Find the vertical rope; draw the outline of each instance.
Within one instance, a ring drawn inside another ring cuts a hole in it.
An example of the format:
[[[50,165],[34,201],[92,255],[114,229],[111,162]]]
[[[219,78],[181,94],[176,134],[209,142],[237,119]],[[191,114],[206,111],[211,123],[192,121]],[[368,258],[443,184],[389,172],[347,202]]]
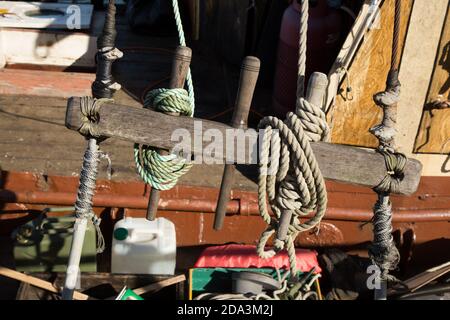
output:
[[[399,45],[400,39],[401,13],[401,0],[395,0],[395,5],[394,26],[393,40],[392,49],[391,70],[398,70],[399,68]]]
[[[184,32],[183,26],[180,13],[178,2],[178,0],[172,0],[173,9],[174,11],[174,15],[178,32],[180,45],[182,46],[186,46],[186,42]],[[189,96],[191,101],[190,102],[192,111],[192,115],[194,114],[195,110],[195,98],[191,69],[189,68],[186,80],[188,89]]]
[[[389,274],[391,270],[395,270],[400,260],[400,255],[398,250],[395,245],[392,234],[392,207],[390,199],[390,193],[396,190],[399,182],[398,180],[403,174],[403,170],[406,163],[406,157],[395,152],[395,140],[397,116],[397,104],[400,94],[400,83],[398,79],[399,57],[399,44],[401,1],[395,0],[395,7],[392,48],[391,67],[387,79],[385,91],[374,95],[374,100],[377,105],[383,109],[383,120],[381,124],[370,129],[370,132],[378,138],[379,144],[377,151],[381,153],[385,158],[387,174],[381,183],[373,189],[379,195],[373,209],[373,241],[369,248],[369,255],[373,263],[379,267],[380,271],[379,281],[390,282],[398,281],[395,277]],[[375,291],[375,298],[385,300],[387,294],[384,285],[382,288]]]
[[[308,22],[309,0],[301,0],[301,11],[300,13],[301,17],[299,35],[299,54],[298,67],[297,90],[297,108],[299,108],[300,98],[304,97],[305,91],[306,60],[307,44],[307,40]]]

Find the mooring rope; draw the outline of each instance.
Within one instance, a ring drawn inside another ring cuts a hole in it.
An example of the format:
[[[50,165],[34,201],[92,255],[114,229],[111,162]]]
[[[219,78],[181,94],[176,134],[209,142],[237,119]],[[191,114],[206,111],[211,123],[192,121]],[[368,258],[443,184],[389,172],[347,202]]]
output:
[[[150,146],[135,144],[134,149],[134,155],[136,167],[139,175],[145,183],[158,190],[168,190],[174,187],[178,182],[179,178],[185,174],[192,168],[192,164],[187,159],[174,154],[166,155],[160,155],[156,149]],[[191,72],[189,67],[186,80],[188,90],[178,88],[174,89],[156,89],[148,92],[144,100],[144,107],[165,113],[179,113],[180,115],[192,117],[195,109],[195,98]],[[179,37],[179,42],[181,46],[186,46],[186,42],[178,4],[178,0],[172,0],[173,9]]]
[[[299,51],[297,93],[297,104],[295,113],[289,112],[284,121],[272,116],[263,118],[258,126],[263,132],[260,152],[258,190],[258,201],[261,218],[268,224],[268,228],[263,232],[257,246],[258,255],[263,258],[271,258],[278,252],[284,249],[288,252],[291,274],[296,274],[296,257],[294,241],[298,233],[317,227],[326,212],[327,198],[325,183],[316,159],[310,145],[311,141],[328,141],[330,133],[325,114],[321,108],[312,104],[304,98],[304,89],[306,57],[306,39],[308,23],[308,0],[303,0],[301,4],[302,8],[299,36],[300,38]],[[273,249],[265,251],[266,244],[270,237],[276,233],[280,233],[286,223],[288,224],[286,235],[276,235]],[[309,215],[312,211],[316,211],[314,215],[305,221],[299,220]],[[270,215],[267,206],[268,202],[275,216]]]

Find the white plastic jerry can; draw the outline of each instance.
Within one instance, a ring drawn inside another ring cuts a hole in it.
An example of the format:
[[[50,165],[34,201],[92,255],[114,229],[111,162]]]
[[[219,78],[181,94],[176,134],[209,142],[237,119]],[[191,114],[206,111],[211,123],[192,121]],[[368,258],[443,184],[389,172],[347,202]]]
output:
[[[165,275],[173,275],[175,271],[176,259],[176,236],[174,223],[164,218],[158,218],[153,221],[150,221],[144,218],[134,218],[128,217],[117,222],[114,228],[112,246],[112,253],[111,272],[117,274],[142,274]]]

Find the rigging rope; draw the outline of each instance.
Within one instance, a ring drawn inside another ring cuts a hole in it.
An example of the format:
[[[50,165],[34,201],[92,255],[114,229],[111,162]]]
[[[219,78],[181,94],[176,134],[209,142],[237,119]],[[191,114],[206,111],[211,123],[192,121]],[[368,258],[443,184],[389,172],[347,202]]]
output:
[[[267,229],[263,232],[257,246],[258,255],[263,258],[271,258],[278,252],[284,249],[288,252],[291,274],[296,274],[296,257],[294,241],[299,232],[311,229],[318,225],[325,214],[327,202],[327,194],[324,180],[310,145],[310,141],[329,141],[330,132],[325,114],[321,108],[307,101],[304,97],[304,89],[306,62],[306,47],[308,20],[308,0],[303,0],[301,4],[301,19],[299,35],[299,49],[297,95],[296,111],[287,113],[287,118],[283,121],[275,117],[264,117],[257,128],[264,130],[262,138],[259,163],[258,202],[261,216],[268,225]],[[277,232],[273,249],[265,252],[265,246],[268,239]],[[307,217],[312,211],[316,211],[314,215],[305,221],[299,219]],[[275,215],[271,216],[268,212],[267,201]]]
[[[179,178],[185,174],[191,169],[192,165],[187,159],[174,154],[166,155],[160,155],[157,149],[150,146],[135,144],[134,149],[134,154],[135,162],[138,173],[144,182],[148,184],[153,188],[160,190],[168,190],[174,187],[177,183]],[[178,113],[182,115],[192,117],[195,109],[195,98],[192,77],[190,68],[189,67],[186,80],[188,90],[182,89],[156,89],[148,92],[144,100],[144,108],[151,108],[156,111],[167,113]],[[179,38],[179,42],[181,46],[186,46],[186,42],[178,4],[178,0],[172,0],[173,9]]]
[[[373,263],[379,267],[380,271],[379,280],[391,282],[399,282],[396,278],[388,273],[392,270],[395,270],[400,260],[400,255],[398,250],[395,245],[392,234],[392,207],[389,195],[392,192],[397,192],[400,181],[403,177],[403,171],[407,161],[406,157],[402,154],[395,152],[395,140],[397,115],[396,108],[400,95],[400,83],[398,79],[399,57],[398,58],[399,42],[401,0],[396,0],[395,5],[394,26],[393,35],[391,67],[387,78],[387,82],[385,91],[379,93],[374,96],[374,100],[377,105],[383,109],[383,119],[381,124],[370,129],[370,132],[378,138],[379,144],[377,151],[382,154],[385,160],[387,173],[384,179],[373,190],[379,195],[373,209],[373,220],[372,218],[374,238],[369,250],[369,255]],[[385,297],[385,293],[383,293],[383,300]]]

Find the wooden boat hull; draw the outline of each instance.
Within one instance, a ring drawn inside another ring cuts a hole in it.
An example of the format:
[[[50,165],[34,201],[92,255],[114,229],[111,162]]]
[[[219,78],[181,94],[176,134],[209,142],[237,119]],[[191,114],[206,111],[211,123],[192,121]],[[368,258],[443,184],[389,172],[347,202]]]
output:
[[[257,192],[233,190],[232,199],[229,203],[223,229],[219,232],[213,229],[214,214],[218,193],[218,189],[180,185],[169,191],[163,192],[158,214],[175,222],[177,235],[177,245],[181,247],[220,244],[231,242],[250,244],[255,244],[266,225],[258,215]],[[402,260],[407,261],[413,257],[427,264],[438,263],[446,257],[450,260],[450,254],[447,249],[450,244],[450,179],[443,177],[423,177],[418,191],[411,197],[392,196],[394,212],[393,219],[394,235],[398,244],[402,251]],[[372,210],[376,195],[369,189],[327,181],[329,200],[329,206],[318,235],[313,231],[300,234],[296,242],[297,246],[309,248],[343,247],[364,254],[373,235],[371,226]],[[51,207],[72,206],[75,200],[78,183],[78,177],[46,176],[28,173],[2,172],[0,196],[0,233],[5,235],[10,233],[14,228],[37,215],[44,208]],[[142,182],[123,182],[99,180],[94,201],[95,212],[103,219],[102,226],[108,238],[115,222],[124,216],[145,217],[149,191]],[[433,251],[424,251],[420,248],[431,248]]]

